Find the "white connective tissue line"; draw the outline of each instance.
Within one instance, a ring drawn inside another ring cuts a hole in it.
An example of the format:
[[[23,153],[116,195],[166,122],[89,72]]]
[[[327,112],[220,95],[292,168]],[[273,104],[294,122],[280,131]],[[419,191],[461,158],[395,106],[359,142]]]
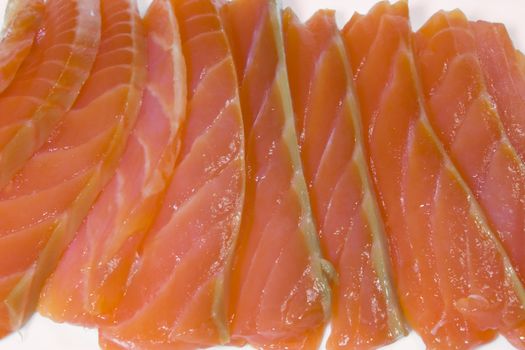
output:
[[[523,11],[515,10],[524,7],[523,0],[506,0],[490,1],[468,0],[442,0],[438,1],[426,0],[410,0],[410,6],[412,23],[415,30],[419,28],[432,14],[441,9],[450,10],[458,7],[472,20],[483,19],[488,21],[505,23],[517,48],[525,48],[525,26],[522,21]],[[37,315],[23,329],[0,341],[0,350],[72,350],[98,350],[97,331],[65,324],[58,324]],[[304,21],[320,8],[330,8],[336,10],[336,19],[341,27],[352,15],[354,11],[365,13],[379,0],[282,0],[284,7],[290,6]],[[399,340],[393,344],[384,348],[384,350],[416,350],[425,348],[420,338],[412,332],[409,336]],[[500,336],[493,342],[478,348],[484,350],[501,350],[514,348],[505,339]],[[138,0],[139,8],[143,15],[152,0]],[[0,13],[4,14],[7,0],[0,0]],[[217,347],[213,350],[239,349],[231,347]],[[323,342],[323,349],[327,337],[328,331]],[[4,20],[1,16],[0,23]]]

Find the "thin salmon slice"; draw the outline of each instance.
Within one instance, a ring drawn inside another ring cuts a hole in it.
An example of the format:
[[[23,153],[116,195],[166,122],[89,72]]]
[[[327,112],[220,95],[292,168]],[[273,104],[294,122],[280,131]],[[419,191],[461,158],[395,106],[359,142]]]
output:
[[[319,11],[303,25],[291,10],[286,9],[283,16],[283,23],[287,63],[299,145],[305,177],[324,255],[328,257],[338,273],[338,282],[333,287],[331,330],[327,345],[327,349],[373,349],[390,343],[407,333],[391,281],[389,261],[384,226],[376,199],[364,149],[360,112],[353,89],[353,82],[344,45],[335,21],[334,11]]]
[[[457,10],[449,13],[441,12],[433,16],[415,35],[415,52],[422,84],[422,88],[428,107],[428,117],[439,138],[467,184],[479,202],[495,232],[509,256],[510,260],[522,283],[525,281],[525,253],[522,248],[525,242],[525,166],[509,139],[488,89],[476,51],[476,42],[468,21],[461,11]],[[510,315],[508,321],[504,309],[499,317],[487,314],[479,314],[479,321],[484,327],[498,329],[501,323],[506,325],[502,330],[515,345],[523,348],[525,345],[525,331],[520,324],[525,321],[525,313],[516,319],[516,315]]]
[[[66,321],[84,325],[100,325],[110,322],[111,315],[124,294],[127,279],[138,249],[161,206],[163,197],[174,170],[175,163],[180,147],[179,131],[186,111],[186,72],[175,15],[168,0],[155,0],[144,17],[145,32],[147,43],[147,56],[148,77],[137,122],[127,142],[126,148],[116,173],[97,200],[45,289],[39,307],[43,314],[57,321]],[[127,48],[121,48],[119,55],[126,54]]]
[[[517,57],[517,61],[518,67],[522,76],[525,78],[525,53],[524,55],[521,51],[517,50],[516,53]]]
[[[172,2],[179,26],[183,53],[186,61],[188,94],[186,121],[181,136],[181,148],[178,161],[161,210],[140,249],[139,255],[133,265],[133,271],[127,282],[128,286],[114,316],[114,326],[101,328],[102,344],[120,344],[129,348],[179,348],[193,343],[193,348],[224,343],[229,340],[228,321],[226,317],[229,273],[240,224],[245,188],[244,132],[235,71],[231,54],[216,8],[212,0],[180,0]]]
[[[44,13],[44,5],[43,0],[9,0],[4,19],[4,27],[1,34],[0,49],[0,93],[6,89],[14,78],[20,66],[29,53],[34,41]]]
[[[233,344],[249,343],[260,348],[317,348],[325,321],[330,312],[330,290],[324,268],[330,264],[322,259],[317,234],[312,215],[298,147],[286,68],[281,23],[281,12],[275,1],[257,0],[239,0],[225,4],[221,11],[232,49],[240,85],[240,92],[246,138],[247,176],[247,191],[240,236],[232,273],[230,318]]]
[[[105,0],[101,2],[102,24],[102,39],[99,52],[92,71],[74,107],[63,119],[60,125],[42,147],[32,157],[0,193],[0,217],[4,218],[0,224],[0,256],[8,257],[0,262],[0,298],[3,302],[0,311],[1,328],[4,333],[16,329],[27,320],[36,307],[39,295],[47,277],[51,274],[99,192],[111,177],[121,155],[124,144],[138,112],[145,72],[143,41],[138,14],[127,0]],[[66,294],[68,290],[60,290],[61,298]]]
[[[523,288],[507,254],[488,222],[485,213],[428,120],[423,94],[411,47],[411,34],[406,1],[392,5],[383,2],[374,7],[368,15],[355,18],[344,27],[343,34],[353,71],[366,138],[366,149],[386,225],[394,278],[403,311],[409,323],[422,337],[429,349],[469,349],[492,339],[495,334],[494,329],[504,331],[523,317]]]
[[[477,52],[490,95],[492,96],[509,139],[521,158],[525,163],[525,77],[522,72],[518,58],[515,53],[515,49],[504,25],[480,21],[470,23],[475,39]]]
[[[4,188],[23,165],[44,143],[72,105],[77,97],[90,72],[98,49],[100,38],[100,17],[99,0],[50,0],[46,2],[41,27],[30,52],[18,70],[13,81],[0,97],[0,109],[2,116],[0,123],[0,189]]]

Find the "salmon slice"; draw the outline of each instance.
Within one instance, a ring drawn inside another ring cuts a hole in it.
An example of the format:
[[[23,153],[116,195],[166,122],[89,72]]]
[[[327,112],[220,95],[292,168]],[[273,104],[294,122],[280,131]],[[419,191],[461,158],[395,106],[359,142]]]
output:
[[[88,76],[96,55],[100,39],[100,13],[98,0],[50,0],[46,3],[40,30],[30,52],[19,69],[13,81],[0,97],[0,109],[2,116],[0,123],[0,189],[4,188],[23,165],[45,142],[55,127],[72,105]]]
[[[198,346],[194,344],[177,343],[169,342],[137,341],[124,341],[116,339],[112,339],[106,338],[103,334],[99,334],[99,345],[101,349],[106,350],[194,350],[198,348]]]
[[[179,131],[185,113],[186,99],[186,72],[175,15],[168,0],[155,0],[149,9],[144,19],[147,48],[148,78],[143,97],[141,110],[115,175],[97,200],[52,277],[47,284],[40,302],[40,312],[57,321],[67,321],[84,325],[94,325],[107,323],[125,291],[126,282],[138,248],[160,208],[163,196],[174,170],[175,161],[180,148]],[[122,48],[119,54],[125,54],[127,49]]]
[[[184,343],[193,344],[193,348],[227,342],[229,337],[226,315],[228,293],[227,288],[232,255],[237,239],[244,198],[245,177],[244,134],[235,70],[227,40],[212,0],[180,0],[172,2],[179,25],[183,53],[186,61],[188,94],[186,121],[181,136],[181,148],[178,161],[161,210],[141,247],[127,283],[128,287],[115,313],[114,325],[101,328],[102,343],[124,344],[129,348],[180,348]]]
[[[487,84],[487,88],[495,103],[506,132],[510,141],[523,161],[525,161],[525,77],[522,73],[515,49],[504,25],[478,21],[470,24],[475,38],[477,52]]]
[[[370,349],[386,345],[407,333],[391,281],[389,262],[384,227],[376,200],[364,150],[360,112],[353,89],[353,82],[344,45],[332,11],[319,11],[305,24],[301,23],[291,10],[286,9],[283,16],[283,24],[288,72],[290,83],[299,145],[305,177],[324,255],[328,257],[338,273],[338,282],[333,287],[332,322],[331,332],[327,345],[327,349]]]
[[[507,254],[491,227],[482,208],[429,122],[411,47],[411,35],[406,1],[392,5],[382,1],[368,15],[355,18],[344,27],[343,34],[354,75],[366,138],[366,149],[386,225],[394,278],[403,311],[409,323],[422,337],[429,349],[469,349],[494,338],[494,329],[505,332],[523,318],[523,288]]]
[[[517,63],[520,71],[523,77],[525,77],[525,56],[521,51],[517,50],[516,52],[517,58]]]
[[[125,142],[138,111],[144,77],[144,53],[140,19],[134,7],[126,0],[103,0],[101,4],[102,22],[102,39],[99,52],[92,71],[74,107],[64,118],[53,134],[0,193],[0,217],[4,218],[0,224],[0,249],[8,258],[0,260],[0,298],[3,302],[0,308],[0,325],[3,333],[17,329],[33,312],[46,279],[56,267],[59,259],[100,191],[112,175],[120,157]],[[68,291],[63,289],[60,293],[62,298]],[[13,256],[12,251],[21,252]]]
[[[8,0],[4,21],[4,27],[1,34],[0,49],[0,94],[9,86],[20,66],[30,51],[44,13],[44,5],[43,0]]]
[[[510,142],[492,98],[488,92],[488,85],[484,78],[476,50],[474,35],[465,16],[457,10],[449,13],[441,12],[433,16],[415,35],[415,52],[422,83],[422,88],[428,107],[428,117],[439,138],[484,211],[491,225],[509,256],[510,260],[522,283],[525,281],[525,253],[522,248],[525,242],[525,165]],[[520,325],[505,321],[509,329],[517,328],[509,336],[511,341],[521,347],[525,347],[525,340],[520,342]],[[492,316],[487,320],[486,316],[479,320],[486,328],[498,328],[499,318]],[[525,313],[517,321],[525,323]]]
[[[323,268],[329,265],[322,257],[312,216],[298,148],[286,68],[281,23],[281,12],[275,1],[257,0],[240,0],[225,4],[221,11],[232,49],[239,79],[241,102],[246,135],[247,191],[240,236],[232,273],[230,318],[233,343],[237,344],[248,343],[261,348],[317,348],[325,321],[330,311],[330,289]]]

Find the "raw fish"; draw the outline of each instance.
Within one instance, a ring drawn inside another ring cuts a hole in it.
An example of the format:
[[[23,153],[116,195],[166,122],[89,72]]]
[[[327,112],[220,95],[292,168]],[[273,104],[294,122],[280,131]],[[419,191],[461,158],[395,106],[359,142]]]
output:
[[[47,0],[39,31],[29,53],[18,70],[10,85],[0,96],[0,109],[2,117],[0,119],[0,189],[4,188],[16,173],[33,154],[43,145],[75,101],[92,68],[99,45],[100,37],[100,19],[99,0]]]
[[[510,142],[524,163],[525,161],[525,77],[521,72],[520,61],[518,56],[506,29],[502,24],[497,24],[481,21],[469,23],[472,30],[479,59],[485,79],[488,91],[492,98],[498,111],[505,130]]]
[[[16,330],[30,317],[36,307],[41,290],[47,278],[55,269],[61,256],[71,241],[97,196],[113,174],[122,153],[123,148],[137,115],[145,75],[144,48],[140,20],[135,9],[128,0],[103,0],[101,4],[102,22],[102,39],[99,52],[89,78],[86,82],[72,110],[68,112],[46,142],[25,164],[0,192],[0,254],[3,258],[0,262],[0,297],[2,301],[0,312],[0,322],[2,331]],[[64,298],[67,291],[74,288],[60,289],[60,298]],[[54,5],[52,0],[46,6]]]
[[[8,0],[6,13],[4,19],[4,27],[1,34],[0,49],[0,93],[4,91],[10,84],[23,61],[29,53],[34,41],[42,19],[44,11],[44,4],[43,0]]]
[[[327,349],[371,349],[388,344],[407,333],[390,276],[390,262],[386,245],[384,227],[365,155],[359,106],[355,97],[352,77],[345,48],[334,18],[334,12],[326,10],[318,12],[303,25],[291,10],[286,9],[283,16],[286,55],[299,144],[305,177],[309,190],[314,216],[318,229],[323,252],[338,272],[338,280],[333,286],[333,303],[330,335],[327,344]]]
[[[489,92],[489,82],[485,80],[477,53],[474,32],[470,27],[467,18],[459,11],[448,12],[440,12],[434,15],[414,36],[415,55],[421,79],[422,90],[426,100],[429,121],[448,154],[479,203],[489,224],[504,248],[522,284],[525,280],[525,253],[522,248],[525,244],[525,165],[511,143],[503,125],[497,108]],[[516,346],[525,347],[525,342],[519,339],[525,337],[519,323],[525,320],[525,314],[507,315],[503,302],[499,314],[480,315],[479,322],[483,327],[501,330]],[[523,287],[515,286],[518,290]]]
[[[244,133],[235,70],[227,40],[212,0],[174,0],[172,4],[178,21],[183,52],[187,68],[187,114],[181,137],[181,149],[175,170],[160,212],[147,235],[134,262],[125,293],[117,308],[112,325],[101,328],[102,344],[124,344],[128,348],[199,348],[228,342],[230,334],[226,316],[229,279],[232,256],[237,240],[245,191]]]
[[[421,336],[429,349],[470,349],[493,339],[496,330],[506,331],[523,317],[524,290],[506,252],[492,229],[482,208],[429,122],[420,81],[415,64],[406,1],[391,5],[382,1],[365,16],[354,17],[344,28],[343,34],[350,58],[362,113],[366,139],[366,148],[386,225],[394,278],[403,311],[409,323]]]
[[[235,254],[230,291],[231,305],[228,317],[231,321],[232,342],[236,344],[248,343],[259,348],[283,349],[288,348],[306,348],[317,349],[321,338],[324,324],[329,317],[331,306],[329,285],[325,270],[331,270],[330,264],[322,258],[301,163],[294,123],[294,119],[287,74],[281,23],[281,12],[275,0],[238,0],[224,4],[221,12],[231,45],[240,86],[240,93],[246,140],[247,188],[238,247]]]
[[[111,322],[111,316],[125,292],[126,283],[138,250],[156,215],[160,210],[165,192],[173,174],[175,162],[180,148],[180,127],[186,114],[186,73],[176,19],[169,0],[154,0],[144,19],[146,41],[148,76],[143,96],[142,105],[136,124],[128,140],[126,148],[115,174],[93,206],[44,291],[40,307],[42,313],[56,321],[66,321],[87,326],[103,325]],[[125,53],[129,48],[121,48],[120,54]]]

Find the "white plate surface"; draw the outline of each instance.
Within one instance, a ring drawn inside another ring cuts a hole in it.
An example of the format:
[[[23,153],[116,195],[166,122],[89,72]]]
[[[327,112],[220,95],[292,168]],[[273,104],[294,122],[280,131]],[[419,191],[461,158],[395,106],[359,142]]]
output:
[[[482,19],[497,22],[505,23],[508,29],[516,47],[525,50],[525,25],[523,19],[525,12],[525,0],[411,0],[409,4],[411,12],[411,19],[414,30],[418,29],[432,14],[441,9],[448,10],[459,8],[472,20]],[[96,331],[74,326],[55,323],[40,316],[36,315],[23,329],[0,341],[0,350],[99,350]],[[337,10],[337,20],[340,27],[350,18],[354,11],[365,13],[378,1],[372,0],[282,0],[284,6],[291,6],[302,19],[306,19],[320,8],[329,8]],[[383,349],[388,350],[408,350],[425,349],[424,345],[419,337],[413,331],[410,335]],[[498,350],[513,349],[505,339],[499,337],[495,341],[479,348],[485,350]],[[151,0],[138,0],[142,12],[146,9]],[[6,0],[0,0],[0,12],[3,13],[6,5]],[[239,349],[231,347],[217,347],[213,350]]]

